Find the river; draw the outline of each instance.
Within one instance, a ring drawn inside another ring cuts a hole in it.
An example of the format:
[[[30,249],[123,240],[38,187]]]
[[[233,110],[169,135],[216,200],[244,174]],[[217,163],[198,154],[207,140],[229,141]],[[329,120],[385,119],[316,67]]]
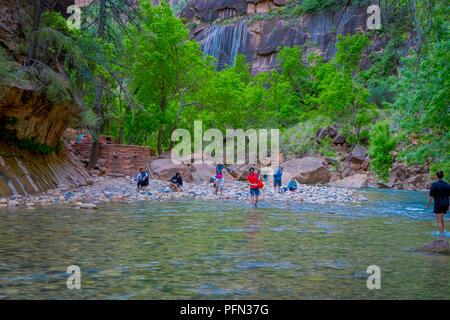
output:
[[[67,206],[56,206],[49,208],[0,210],[0,298],[5,299],[450,299],[450,257],[414,252],[414,248],[437,239],[432,233],[436,231],[434,216],[424,211],[427,193],[368,189],[363,194],[369,200],[361,204],[310,205],[298,203],[261,203],[261,208],[252,209],[246,204],[228,201],[187,200],[168,202],[139,202],[129,205],[110,204],[97,210],[77,210]],[[81,290],[68,290],[66,268],[71,265],[78,265],[81,271]],[[377,265],[381,272],[381,288],[369,290],[367,286],[367,266]],[[447,231],[450,225],[447,217]]]

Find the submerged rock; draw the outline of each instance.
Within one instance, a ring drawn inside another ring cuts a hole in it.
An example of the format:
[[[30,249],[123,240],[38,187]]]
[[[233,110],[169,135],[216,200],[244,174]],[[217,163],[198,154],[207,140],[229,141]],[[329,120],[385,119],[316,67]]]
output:
[[[427,252],[441,254],[450,255],[450,248],[448,240],[442,238],[429,243],[419,247],[414,250],[422,252]]]

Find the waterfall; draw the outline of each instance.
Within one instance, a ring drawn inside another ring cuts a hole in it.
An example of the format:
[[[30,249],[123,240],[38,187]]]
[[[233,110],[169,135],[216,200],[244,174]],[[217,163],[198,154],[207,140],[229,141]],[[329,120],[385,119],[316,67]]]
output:
[[[240,18],[236,23],[223,25],[221,24],[217,24],[207,29],[204,39],[200,43],[205,57],[208,55],[216,57],[217,63],[217,69],[221,70],[225,68],[227,64],[230,66],[234,66],[235,59],[238,53],[244,53],[245,51],[247,39],[247,26],[244,19]]]

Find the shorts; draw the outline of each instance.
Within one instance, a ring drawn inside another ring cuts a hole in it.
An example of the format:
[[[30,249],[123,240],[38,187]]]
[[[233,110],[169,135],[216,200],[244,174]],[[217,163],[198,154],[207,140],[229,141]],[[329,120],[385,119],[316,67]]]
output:
[[[223,177],[220,179],[216,179],[218,180],[218,184],[219,190],[223,190],[225,181],[225,178]]]
[[[253,196],[258,196],[260,195],[260,191],[259,188],[250,188],[250,194],[253,198]]]
[[[446,214],[449,209],[449,206],[436,206],[435,205],[433,213],[434,212],[436,214]]]
[[[274,187],[278,186],[281,187],[281,179],[274,179]]]
[[[138,187],[141,186],[147,186],[149,185],[149,181],[148,178],[146,179],[140,179],[137,181],[137,185]]]

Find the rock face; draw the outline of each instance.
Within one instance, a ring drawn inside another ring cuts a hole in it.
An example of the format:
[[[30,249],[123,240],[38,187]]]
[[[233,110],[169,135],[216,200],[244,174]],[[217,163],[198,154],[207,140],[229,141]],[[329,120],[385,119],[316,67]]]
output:
[[[368,187],[368,179],[367,175],[363,174],[356,174],[345,178],[341,180],[339,180],[329,183],[329,185],[336,187],[357,188],[361,188]]]
[[[0,196],[25,195],[39,193],[62,186],[73,186],[86,185],[90,178],[90,176],[79,159],[67,150],[67,144],[60,153],[48,155],[40,154],[36,154],[30,151],[19,149],[0,142],[0,149],[4,154],[0,155]]]
[[[424,245],[420,247],[416,248],[416,251],[427,252],[441,254],[450,255],[450,248],[449,243],[447,239],[439,239],[437,240],[432,242]]]
[[[251,65],[252,74],[270,71],[276,67],[276,58],[279,46],[306,46],[305,56],[312,52],[318,53],[327,61],[331,59],[336,52],[336,44],[338,35],[342,35],[367,32],[366,20],[367,20],[366,6],[361,7],[353,6],[346,7],[334,12],[328,12],[324,11],[287,20],[281,16],[270,18],[263,17],[270,11],[288,4],[289,0],[190,0],[180,14],[189,23],[195,23],[196,27],[191,30],[191,36],[197,40],[206,54],[213,55],[217,60],[217,66],[219,70],[227,65],[233,65],[237,53],[244,54]],[[361,65],[364,69],[371,66],[367,55],[372,51],[382,51],[388,42],[382,37],[371,37],[372,44],[363,52],[363,58]]]
[[[6,129],[12,130],[18,139],[31,138],[35,138],[37,142],[48,145],[52,147],[56,146],[67,127],[69,120],[73,118],[79,110],[76,106],[68,104],[60,105],[56,105],[47,100],[42,94],[27,88],[10,85],[2,87],[2,91],[0,97],[0,118],[4,118],[17,119],[17,123],[13,126],[7,126]]]
[[[79,160],[69,151],[69,147],[64,141],[61,153],[44,154],[18,148],[3,141],[0,135],[0,195],[9,196],[19,194],[24,195],[42,192],[62,185],[71,186],[83,185],[90,177]],[[44,94],[24,85],[20,86],[16,84],[0,83],[0,124],[3,130],[7,130],[19,140],[29,139],[46,146],[55,147],[62,142],[61,138],[69,123],[81,110],[73,102],[55,103],[47,99]],[[23,15],[30,2],[23,0],[1,0],[0,5],[0,46],[4,47],[7,55],[16,52],[23,36]],[[63,0],[61,1],[44,1],[43,4],[46,9],[60,10],[64,15],[68,6],[75,1]],[[24,60],[20,53],[13,56],[18,65]]]
[[[403,190],[422,190],[429,189],[431,184],[430,177],[428,173],[429,169],[425,166],[416,165],[410,166],[405,163],[395,163],[389,175],[388,182],[378,182],[378,186],[382,187],[393,188]],[[373,184],[376,185],[376,181],[373,181]]]
[[[290,179],[293,178],[298,182],[302,184],[318,184],[316,183],[324,184],[329,182],[331,177],[325,161],[324,159],[312,157],[305,157],[307,158],[296,159],[292,159],[287,161],[282,164],[283,170],[282,182],[287,184]]]

